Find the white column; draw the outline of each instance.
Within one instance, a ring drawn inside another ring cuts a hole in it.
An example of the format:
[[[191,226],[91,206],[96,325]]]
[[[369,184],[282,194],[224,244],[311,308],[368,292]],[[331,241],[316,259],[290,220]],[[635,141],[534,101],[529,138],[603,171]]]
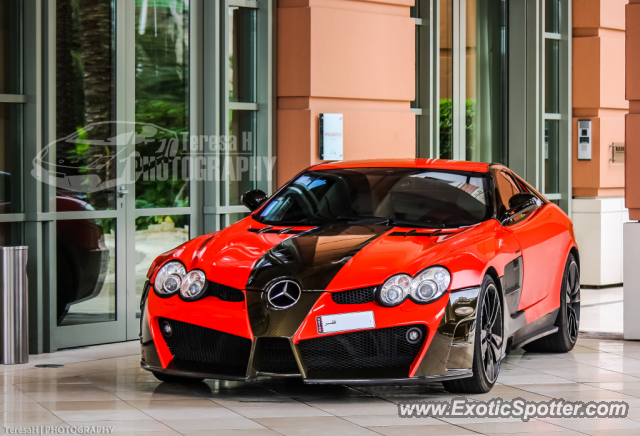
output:
[[[624,224],[624,297],[624,339],[640,339],[640,222],[635,221]]]

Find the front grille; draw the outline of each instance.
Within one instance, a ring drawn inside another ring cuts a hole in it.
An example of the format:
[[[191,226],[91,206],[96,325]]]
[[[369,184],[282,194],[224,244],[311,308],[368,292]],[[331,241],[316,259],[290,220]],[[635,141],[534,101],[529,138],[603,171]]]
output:
[[[401,369],[401,373],[407,374],[410,366],[418,354],[426,337],[427,330],[425,325],[410,325],[361,331],[303,340],[298,343],[304,363],[310,371],[379,369],[386,368]],[[422,334],[421,339],[415,344],[408,343],[406,336],[407,331],[412,328],[419,328]]]
[[[277,374],[296,374],[300,372],[297,364],[288,338],[267,337],[258,338],[259,367],[259,371]]]
[[[244,301],[244,295],[242,291],[238,289],[209,281],[208,284],[208,289],[207,291],[209,295],[219,298],[220,300],[232,302],[240,302]]]
[[[346,291],[332,293],[332,298],[335,303],[340,304],[360,304],[367,303],[375,301],[375,295],[376,287],[366,287],[368,288],[363,288]]]
[[[206,372],[225,374],[244,374],[248,365],[252,344],[250,339],[219,331],[187,323],[163,318],[159,318],[160,329],[179,369],[188,369],[179,365],[195,364],[199,367],[206,368]],[[170,324],[172,332],[170,336],[165,335],[162,327],[165,322]]]

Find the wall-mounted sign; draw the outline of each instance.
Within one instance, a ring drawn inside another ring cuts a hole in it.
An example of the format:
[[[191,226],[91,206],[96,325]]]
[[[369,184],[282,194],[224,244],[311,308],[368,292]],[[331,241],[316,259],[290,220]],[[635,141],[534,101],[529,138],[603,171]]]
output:
[[[591,160],[592,152],[592,147],[591,120],[578,120],[578,160]]]
[[[343,114],[320,114],[319,119],[319,144],[320,158],[324,160],[343,160]]]
[[[612,145],[611,143],[612,153],[612,157],[611,162],[614,163],[625,163],[625,143],[613,143]]]

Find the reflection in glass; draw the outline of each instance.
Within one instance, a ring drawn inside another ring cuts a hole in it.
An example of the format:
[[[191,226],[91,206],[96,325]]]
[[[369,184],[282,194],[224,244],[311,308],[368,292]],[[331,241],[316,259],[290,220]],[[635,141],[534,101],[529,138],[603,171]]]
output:
[[[545,39],[545,113],[559,113],[559,85],[560,79],[559,75],[560,45],[560,41],[552,39]]]
[[[92,189],[102,184],[116,179],[116,162],[113,158],[117,152],[113,139],[117,132],[111,121],[115,119],[114,76],[114,8],[111,0],[56,0],[56,134],[61,140],[55,146],[56,156],[50,160],[45,147],[41,156],[43,169],[56,179],[58,190],[73,196],[91,205],[94,210],[115,209],[115,188]],[[90,124],[92,128],[82,129]]]
[[[222,223],[222,228],[232,225],[245,218],[251,213],[247,212],[245,213],[234,213],[223,215],[221,216],[224,217],[224,221]]]
[[[22,1],[18,0],[4,0],[0,2],[0,94],[23,94],[21,77],[22,61],[21,45],[22,41],[21,33],[22,13]]]
[[[145,140],[137,143],[136,151],[139,155],[135,196],[136,208],[185,207],[189,205],[189,162],[186,158],[189,153],[188,133],[189,125],[189,11],[188,0],[136,0],[135,67],[135,120],[139,123],[153,124],[144,132]]]
[[[552,33],[560,33],[560,23],[561,15],[560,4],[560,0],[545,0],[545,32]]]
[[[257,10],[252,8],[230,7],[228,23],[229,29],[229,69],[228,73],[229,83],[229,102],[256,102],[256,69],[257,55],[256,51],[257,41]]]
[[[22,159],[21,161],[22,115],[23,105],[19,104],[0,103],[0,213],[18,213],[22,212],[21,182],[21,175]]]
[[[5,222],[0,224],[0,246],[16,246],[23,245],[23,223],[17,222],[13,223]]]
[[[225,190],[225,185],[228,185],[229,192],[228,205],[241,205],[240,198],[246,192],[255,188],[256,174],[253,169],[254,165],[266,171],[264,164],[256,161],[256,145],[257,115],[255,111],[229,110],[229,136],[237,140],[231,141],[227,154],[222,163],[223,174],[221,190]],[[263,172],[262,177],[267,177]]]
[[[453,0],[440,0],[440,77],[439,84],[440,82],[439,133],[439,157],[445,159],[449,159],[453,158]]]
[[[115,218],[106,219],[60,220],[56,222],[57,276],[57,325],[61,326],[116,321],[116,274],[115,259],[116,255]]]
[[[504,141],[506,105],[506,0],[467,0],[466,41],[466,134],[465,143],[466,160],[488,162],[504,162]]]
[[[560,192],[559,181],[559,120],[545,120],[545,193],[556,193]]]
[[[173,215],[171,216],[161,216],[137,217],[135,221],[136,228],[135,237],[135,262],[136,292],[137,300],[140,299],[144,284],[147,279],[146,275],[151,264],[157,256],[176,247],[189,240],[189,215]]]

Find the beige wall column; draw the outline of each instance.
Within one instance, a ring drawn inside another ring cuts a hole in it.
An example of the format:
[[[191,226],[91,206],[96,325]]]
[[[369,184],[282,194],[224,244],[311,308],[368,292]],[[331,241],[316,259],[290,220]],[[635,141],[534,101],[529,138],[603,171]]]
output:
[[[415,115],[410,112],[410,103],[415,97],[415,21],[409,15],[415,0],[278,0],[277,162],[277,185],[281,185],[301,170],[319,161],[318,136],[318,121],[320,113],[344,113],[344,159],[415,157]]]
[[[572,214],[581,256],[581,284],[603,286],[623,283],[623,225],[628,219],[628,213],[624,206],[624,164],[611,161],[611,144],[624,142],[624,124],[629,105],[625,97],[625,6],[629,0],[574,0],[573,5],[573,135]],[[592,120],[592,160],[578,160],[578,120]]]

